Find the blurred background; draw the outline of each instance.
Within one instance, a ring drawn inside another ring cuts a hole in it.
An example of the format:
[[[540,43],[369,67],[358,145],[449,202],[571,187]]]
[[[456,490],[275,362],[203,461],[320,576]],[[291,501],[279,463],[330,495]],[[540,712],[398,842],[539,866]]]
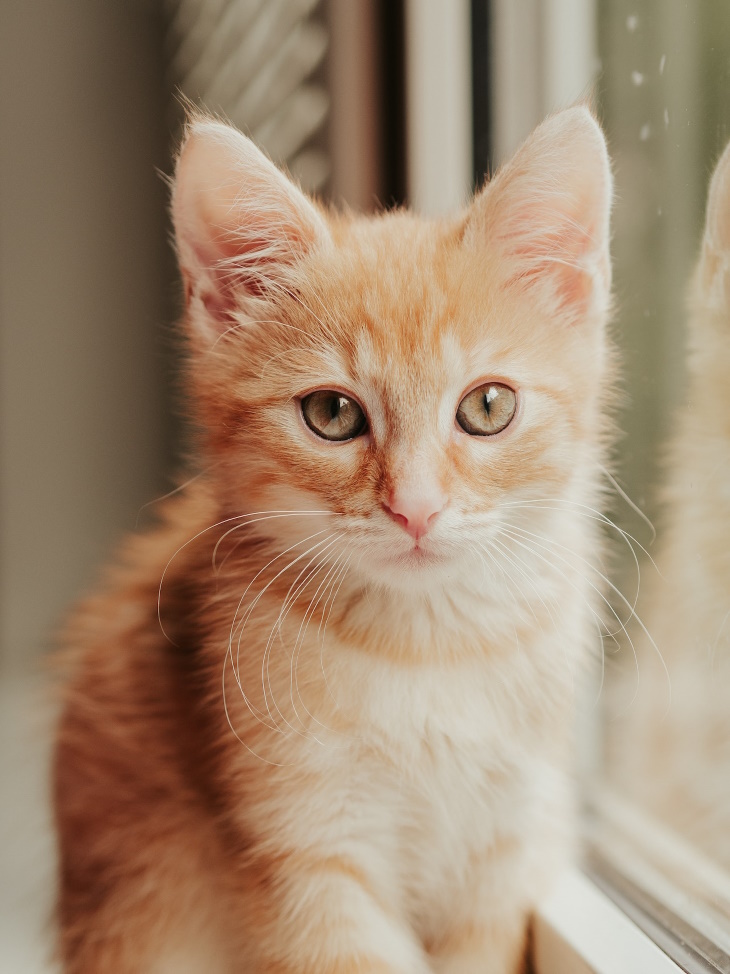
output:
[[[175,323],[180,307],[163,175],[170,173],[183,115],[180,95],[226,116],[256,140],[309,190],[334,203],[365,211],[405,204],[434,215],[460,206],[547,113],[590,95],[607,131],[616,174],[615,249],[619,337],[626,375],[618,474],[621,487],[651,519],[657,514],[662,452],[685,373],[685,287],[699,241],[708,177],[730,133],[730,6],[708,0],[199,0],[5,0],[0,7],[0,699],[1,815],[0,971],[32,973],[48,967],[53,858],[45,793],[44,740],[54,708],[37,694],[37,675],[66,605],[89,586],[118,539],[150,515],[145,505],[174,487],[184,467],[185,434],[177,403]],[[600,774],[611,726],[600,707],[591,712],[590,761]],[[616,492],[612,517],[646,543],[653,537],[644,522]]]

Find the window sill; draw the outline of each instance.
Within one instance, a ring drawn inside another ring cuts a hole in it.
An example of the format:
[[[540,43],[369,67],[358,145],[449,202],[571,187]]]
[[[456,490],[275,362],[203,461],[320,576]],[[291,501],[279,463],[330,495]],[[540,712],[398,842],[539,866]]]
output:
[[[537,914],[534,923],[533,938],[534,942],[533,959],[535,974],[682,974],[682,969],[673,961],[616,905],[586,876],[578,870],[571,870],[565,874]]]

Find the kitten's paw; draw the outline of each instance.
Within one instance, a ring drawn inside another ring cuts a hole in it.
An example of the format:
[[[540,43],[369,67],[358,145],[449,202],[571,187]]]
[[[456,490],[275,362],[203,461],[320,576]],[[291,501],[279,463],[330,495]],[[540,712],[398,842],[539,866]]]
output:
[[[447,951],[441,952],[432,958],[432,966],[435,974],[528,974],[529,966],[527,962],[527,939],[524,932],[517,936],[486,936],[460,946],[455,945]]]

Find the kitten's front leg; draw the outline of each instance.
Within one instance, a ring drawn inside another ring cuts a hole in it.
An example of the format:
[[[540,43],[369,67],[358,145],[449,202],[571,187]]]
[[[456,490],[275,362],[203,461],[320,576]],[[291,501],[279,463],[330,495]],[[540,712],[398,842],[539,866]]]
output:
[[[460,927],[455,927],[449,938],[438,945],[432,960],[432,966],[436,974],[525,974],[527,958],[527,913],[521,912],[516,915],[494,914],[489,920],[477,919],[468,920]]]
[[[473,863],[470,879],[450,911],[450,921],[429,945],[432,967],[437,974],[522,974],[526,969],[529,919],[535,887],[540,881],[535,870],[531,870],[521,850],[509,847],[491,849]]]
[[[258,861],[250,872],[252,879],[248,892],[247,936],[256,943],[254,954],[246,969],[257,974],[384,974],[433,974],[433,970],[417,938],[389,904],[382,901],[359,865],[342,857],[330,856],[317,859],[308,855],[295,854],[276,857],[276,861]]]

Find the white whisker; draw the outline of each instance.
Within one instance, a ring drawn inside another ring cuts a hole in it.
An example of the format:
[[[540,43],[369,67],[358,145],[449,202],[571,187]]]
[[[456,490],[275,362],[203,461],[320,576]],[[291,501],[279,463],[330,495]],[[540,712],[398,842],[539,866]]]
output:
[[[320,643],[320,667],[325,685],[328,693],[336,708],[339,709],[339,705],[330,688],[324,667],[324,648],[326,636],[326,632],[329,621],[336,599],[348,573],[349,566],[353,556],[350,554],[341,571],[341,575],[335,591],[331,599],[324,626]]]
[[[302,621],[292,655],[290,673],[290,689],[292,704],[299,718],[294,699],[294,690],[304,710],[312,720],[325,730],[332,731],[309,711],[301,696],[298,681],[298,665],[299,659],[309,623],[322,599],[329,591],[329,587],[338,576],[338,565],[346,552],[342,552],[333,564],[325,577],[321,582]],[[320,621],[320,630],[324,616],[324,609]],[[323,744],[316,736],[312,735],[318,743]],[[328,600],[325,597],[325,608]]]
[[[551,504],[559,504],[566,505],[577,515],[601,522],[615,531],[629,547],[635,556],[632,544],[635,544],[648,559],[656,570],[660,574],[652,557],[645,547],[632,535],[620,527],[604,513],[588,505],[573,501],[566,498],[551,498],[547,497],[528,501],[505,502],[500,506],[504,508],[525,508],[535,510],[544,510],[548,511],[565,510],[565,506],[559,508],[542,505]]]
[[[671,681],[668,669],[662,655],[642,621],[633,610],[631,604],[615,585],[608,580],[599,570],[594,567],[592,568],[630,611],[629,619],[624,622],[606,597],[597,586],[586,577],[582,575],[584,581],[599,597],[605,604],[618,623],[630,646],[634,657],[637,676],[636,690],[629,705],[632,705],[638,694],[640,678],[638,655],[627,626],[628,621],[633,617],[659,657],[666,676],[668,687],[668,699],[667,710],[671,705]],[[533,541],[528,545],[519,540],[518,535],[513,535],[514,542],[529,550],[546,564],[556,570],[555,566],[535,550],[535,546],[542,548],[574,571],[575,567],[559,554],[545,545],[550,545],[554,547],[557,543],[545,538],[541,539],[545,544]],[[577,590],[567,577],[562,573],[565,579]]]
[[[264,521],[286,517],[305,516],[338,516],[338,512],[323,511],[279,510],[273,510],[266,512],[257,512],[245,515],[240,515],[241,519],[245,517],[249,519],[230,528],[220,537],[214,546],[211,559],[213,568],[216,569],[216,563],[217,553],[221,544],[228,536],[241,528]],[[221,565],[225,563],[225,558]]]
[[[527,540],[532,539],[549,544],[566,552],[598,575],[601,581],[618,594],[625,600],[624,596],[602,571],[587,559],[572,549],[553,539],[549,539],[516,525],[509,524],[505,527],[512,532],[517,532]],[[636,607],[639,599],[641,576],[638,560],[635,555],[637,575],[637,586],[633,601],[630,605],[630,613],[627,619],[621,624],[621,628],[615,632],[607,631],[606,636],[616,636],[618,632],[625,631],[626,626],[636,614]]]
[[[238,614],[250,588],[260,576],[264,572],[276,561],[301,545],[326,532],[322,530],[278,553],[264,566],[256,573],[247,586],[238,603],[230,629],[227,653],[231,659],[232,668],[240,693],[252,715],[257,716],[263,723],[265,720],[264,715],[250,703],[240,681],[240,645],[243,628],[239,637],[235,663],[233,657],[233,643],[238,625],[244,627],[246,621],[259,598],[278,576],[271,580],[263,591],[259,595],[242,619],[241,623],[237,623]],[[310,548],[282,570],[280,575],[298,561],[305,557],[312,549]],[[328,539],[323,539],[317,544],[323,544]]]
[[[222,461],[217,461],[192,476],[187,480],[166,493],[147,502],[140,507],[135,520],[135,531],[139,526],[139,520],[141,513],[149,507],[157,504],[185,490],[192,484],[215,468],[219,466]]]
[[[656,530],[652,522],[642,509],[633,501],[606,467],[602,464],[598,464],[599,468],[609,481],[615,490],[625,502],[642,520],[649,528],[652,533],[651,544],[656,540]]]
[[[321,561],[324,555],[336,545],[341,536],[339,535],[333,538],[323,547],[318,549],[304,570],[305,571],[311,566],[313,562],[318,561],[317,565],[305,578],[294,595],[285,599],[285,605],[289,599],[288,612],[295,603],[298,596],[307,586],[326,566],[326,561]],[[276,703],[271,685],[269,666],[271,650],[277,629],[276,622],[267,640],[262,661],[262,684],[264,688],[264,697],[267,701],[266,685],[268,685],[274,707],[286,725],[301,736],[306,736],[295,729],[284,716]],[[279,620],[282,620],[283,605],[279,615]],[[266,684],[263,683],[264,669],[266,675]],[[301,721],[297,713],[297,718]]]

